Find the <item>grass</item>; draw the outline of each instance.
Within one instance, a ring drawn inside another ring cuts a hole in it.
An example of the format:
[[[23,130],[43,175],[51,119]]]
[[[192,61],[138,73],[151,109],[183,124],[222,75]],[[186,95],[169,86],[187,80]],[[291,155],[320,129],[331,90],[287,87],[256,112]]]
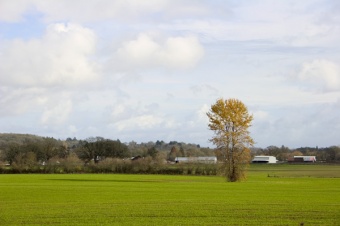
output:
[[[264,173],[271,177],[308,177],[329,178],[340,178],[340,165],[314,164],[253,164],[250,169],[250,173]]]
[[[235,183],[226,183],[223,178],[214,176],[182,176],[160,175],[127,175],[105,174],[68,174],[62,175],[54,174],[44,175],[40,174],[24,175],[0,175],[0,225],[300,225],[302,221],[305,225],[339,225],[340,219],[340,166],[333,165],[252,165],[249,171],[249,176],[247,182]]]

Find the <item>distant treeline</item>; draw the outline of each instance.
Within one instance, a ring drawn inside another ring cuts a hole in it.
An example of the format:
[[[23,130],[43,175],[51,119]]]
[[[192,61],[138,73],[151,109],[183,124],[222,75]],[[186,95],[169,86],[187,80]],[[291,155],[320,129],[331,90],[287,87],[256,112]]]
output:
[[[3,173],[68,173],[79,172],[96,173],[144,173],[167,174],[192,174],[207,175],[216,174],[216,166],[203,165],[197,164],[188,164],[174,167],[167,163],[173,162],[176,157],[183,156],[214,156],[214,150],[207,148],[202,148],[198,145],[174,141],[167,143],[160,141],[136,144],[136,142],[123,143],[119,140],[106,139],[102,137],[91,137],[84,140],[79,140],[75,138],[68,138],[65,140],[59,140],[49,137],[43,137],[26,134],[0,134],[0,171]]]
[[[168,143],[161,141],[142,143],[137,143],[133,141],[127,143],[123,143],[119,140],[106,139],[102,137],[91,137],[84,140],[79,140],[75,138],[68,138],[65,140],[60,140],[50,137],[43,137],[26,134],[0,134],[0,172],[5,173],[68,173],[79,172],[96,173],[135,173],[178,174],[213,175],[217,174],[217,165],[199,164],[168,164],[174,162],[176,157],[209,156],[215,156],[219,159],[218,153],[209,148],[203,148],[196,144],[188,144],[183,142],[171,141]],[[252,155],[269,155],[276,156],[279,161],[285,161],[289,158],[296,155],[311,155],[316,156],[317,161],[327,162],[331,163],[340,162],[340,147],[334,146],[323,148],[311,147],[299,148],[292,150],[284,146],[280,147],[272,146],[265,148],[252,148]]]
[[[315,147],[302,147],[294,149],[290,149],[287,147],[283,146],[279,147],[275,146],[270,146],[264,149],[260,148],[253,148],[252,150],[252,154],[255,155],[265,155],[274,156],[280,161],[286,161],[290,158],[294,156],[316,156],[317,161],[320,162],[324,162],[331,163],[340,162],[340,147],[338,146],[332,146],[323,148]]]
[[[166,164],[158,159],[153,159],[150,157],[141,158],[137,160],[110,158],[95,163],[91,162],[86,164],[74,155],[71,155],[66,158],[57,160],[53,160],[44,165],[21,163],[19,164],[15,163],[10,166],[0,166],[0,173],[10,173],[14,174],[19,173],[55,173],[59,174],[70,173],[106,173],[129,174],[159,174],[182,175],[218,175],[218,168],[216,164],[197,164],[193,163],[189,164]]]

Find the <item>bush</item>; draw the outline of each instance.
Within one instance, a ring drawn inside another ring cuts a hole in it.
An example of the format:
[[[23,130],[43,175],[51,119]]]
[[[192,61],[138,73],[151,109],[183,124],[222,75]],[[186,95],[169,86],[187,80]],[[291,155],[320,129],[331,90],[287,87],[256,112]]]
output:
[[[158,174],[181,175],[217,175],[217,164],[211,164],[187,163],[171,164],[165,163],[164,158],[153,157],[155,158],[149,157],[142,158],[133,161],[129,159],[111,158],[107,158],[102,160],[97,163],[91,162],[86,164],[81,160],[80,160],[76,154],[72,153],[66,158],[52,157],[45,165],[33,164],[29,164],[21,160],[23,159],[22,156],[18,156],[18,163],[14,162],[11,166],[0,166],[0,173],[78,173],[108,173],[131,174]]]

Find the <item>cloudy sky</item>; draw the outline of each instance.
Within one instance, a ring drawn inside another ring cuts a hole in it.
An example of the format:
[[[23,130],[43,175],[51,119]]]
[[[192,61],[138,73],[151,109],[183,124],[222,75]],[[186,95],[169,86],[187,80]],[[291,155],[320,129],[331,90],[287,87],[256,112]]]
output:
[[[208,129],[206,112],[218,98],[237,98],[247,105],[254,118],[251,133],[257,147],[278,146],[284,145],[293,148],[308,146],[326,147],[340,144],[340,1],[336,0],[185,0],[88,0],[0,0],[0,133],[27,133],[64,139],[68,137],[83,139],[94,135],[112,139],[119,139],[123,142],[180,141],[214,147],[208,141],[213,134]]]

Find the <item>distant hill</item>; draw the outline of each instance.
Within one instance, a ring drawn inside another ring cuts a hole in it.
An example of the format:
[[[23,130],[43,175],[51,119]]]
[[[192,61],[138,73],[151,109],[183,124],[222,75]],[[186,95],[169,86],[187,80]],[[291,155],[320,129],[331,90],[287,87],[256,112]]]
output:
[[[5,144],[5,146],[10,143],[15,143],[20,145],[23,144],[28,141],[33,142],[38,141],[42,141],[43,139],[43,137],[35,135],[29,134],[25,134],[7,133],[0,133],[0,147],[3,147]]]
[[[197,144],[192,144],[183,142],[171,141],[168,143],[161,141],[157,140],[156,142],[151,142],[153,141],[138,143],[132,141],[126,144],[132,155],[141,155],[149,149],[151,148],[155,148],[159,151],[169,152],[174,147],[184,155],[193,156],[213,156],[214,154],[213,149],[201,147]],[[44,141],[48,137],[44,137],[30,134],[6,133],[0,133],[0,149],[4,150],[11,144],[16,144],[21,145],[29,143],[39,143]],[[65,140],[57,140],[67,145],[68,148],[72,150],[76,148],[81,144],[82,140],[78,140],[75,138],[68,138]],[[93,142],[99,140],[103,140],[106,138],[100,137],[90,137],[82,141]],[[58,139],[52,138],[56,140]]]

